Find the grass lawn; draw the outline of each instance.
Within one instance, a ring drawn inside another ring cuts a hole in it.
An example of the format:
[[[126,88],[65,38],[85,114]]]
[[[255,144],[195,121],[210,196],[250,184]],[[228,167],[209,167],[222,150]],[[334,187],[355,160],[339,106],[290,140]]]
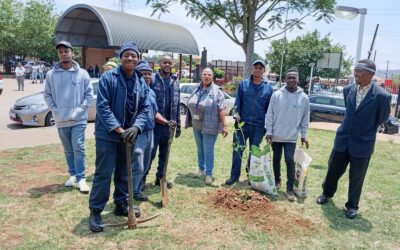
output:
[[[378,142],[367,174],[360,205],[361,214],[354,220],[347,220],[342,209],[347,197],[348,173],[340,180],[338,191],[334,199],[325,206],[316,205],[315,199],[321,192],[321,184],[326,173],[327,161],[333,143],[334,133],[310,129],[309,138],[311,146],[308,152],[313,159],[307,180],[309,197],[303,201],[289,203],[281,190],[277,198],[268,196],[280,217],[253,221],[238,213],[232,213],[227,209],[216,208],[210,201],[210,196],[219,189],[226,188],[222,185],[230,173],[232,132],[226,139],[219,137],[216,147],[215,167],[214,176],[216,180],[212,187],[205,186],[203,179],[195,176],[197,158],[195,144],[191,130],[184,130],[181,137],[174,141],[170,156],[169,177],[175,183],[174,188],[170,190],[170,202],[166,208],[160,208],[157,204],[160,200],[159,188],[151,185],[146,191],[152,201],[141,204],[142,212],[145,217],[157,213],[162,215],[156,219],[141,226],[135,230],[127,230],[119,228],[107,228],[103,233],[93,234],[88,228],[88,195],[81,194],[75,189],[64,188],[63,183],[68,177],[62,148],[60,144],[0,152],[0,249],[139,249],[293,249],[346,249],[361,248],[400,249],[400,195],[399,180],[400,145]],[[94,148],[94,140],[87,140],[87,150],[88,180],[91,185],[95,157]],[[122,221],[113,215],[113,204],[111,199],[103,212],[103,220],[107,222]],[[286,214],[311,222],[312,228],[299,228],[294,221],[286,219]],[[241,181],[232,187],[246,193],[248,189],[245,173],[242,173]],[[264,226],[281,219],[285,230],[271,228],[267,231]],[[154,182],[154,163],[149,178],[149,183]],[[283,175],[287,174],[283,163]]]

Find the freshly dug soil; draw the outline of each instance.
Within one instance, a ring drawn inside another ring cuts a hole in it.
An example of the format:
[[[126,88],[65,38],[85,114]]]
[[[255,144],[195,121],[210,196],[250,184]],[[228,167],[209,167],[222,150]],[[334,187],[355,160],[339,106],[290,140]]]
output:
[[[306,230],[312,230],[313,224],[310,220],[302,218],[302,216],[293,212],[286,211],[280,208],[269,200],[267,197],[257,192],[246,190],[242,191],[231,189],[219,189],[211,193],[210,192],[208,197],[209,201],[215,208],[236,219],[243,219],[245,222],[258,228],[270,232],[283,233],[287,234],[301,231],[303,235]]]

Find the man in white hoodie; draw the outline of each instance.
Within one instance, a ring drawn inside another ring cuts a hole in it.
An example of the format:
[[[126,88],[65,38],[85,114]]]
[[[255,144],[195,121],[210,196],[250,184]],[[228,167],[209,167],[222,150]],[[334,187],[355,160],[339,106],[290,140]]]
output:
[[[289,201],[296,201],[293,188],[295,177],[295,168],[294,155],[299,132],[301,133],[301,143],[306,145],[306,148],[308,148],[307,130],[309,125],[309,101],[308,96],[304,93],[303,89],[297,86],[299,74],[297,69],[289,69],[286,73],[285,79],[286,85],[282,87],[272,95],[269,107],[267,112],[265,124],[266,130],[266,139],[268,143],[272,144],[273,156],[273,166],[276,185],[279,189],[281,185],[280,163],[282,155],[282,147],[284,150],[284,155],[287,168],[287,174],[286,193]]]

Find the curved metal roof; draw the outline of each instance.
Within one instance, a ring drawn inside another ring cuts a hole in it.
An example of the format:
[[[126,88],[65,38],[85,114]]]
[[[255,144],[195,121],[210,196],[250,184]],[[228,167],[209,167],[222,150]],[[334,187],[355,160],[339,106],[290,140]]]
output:
[[[65,11],[59,20],[55,31],[56,41],[65,40],[70,41],[72,45],[80,47],[108,48],[113,47],[119,47],[124,41],[131,41],[135,42],[141,51],[150,50],[198,55],[199,51],[196,41],[190,32],[182,26],[177,25],[115,11],[84,4],[79,4],[71,7]]]

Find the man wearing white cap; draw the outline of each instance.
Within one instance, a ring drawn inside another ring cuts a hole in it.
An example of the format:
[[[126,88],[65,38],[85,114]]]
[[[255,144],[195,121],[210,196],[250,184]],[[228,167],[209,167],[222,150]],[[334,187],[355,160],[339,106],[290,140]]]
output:
[[[348,164],[350,164],[349,173],[349,181],[348,200],[345,205],[346,218],[352,219],[357,216],[363,183],[374,148],[378,126],[384,122],[389,118],[391,96],[387,92],[372,81],[376,68],[375,63],[369,59],[359,60],[354,69],[354,73],[356,84],[352,84],[345,87],[343,91],[346,108],[345,116],[341,125],[337,130],[333,148],[328,163],[328,171],[322,186],[323,192],[317,199],[317,203],[322,205],[328,202],[329,198],[333,197],[337,189],[338,181],[346,170]]]

